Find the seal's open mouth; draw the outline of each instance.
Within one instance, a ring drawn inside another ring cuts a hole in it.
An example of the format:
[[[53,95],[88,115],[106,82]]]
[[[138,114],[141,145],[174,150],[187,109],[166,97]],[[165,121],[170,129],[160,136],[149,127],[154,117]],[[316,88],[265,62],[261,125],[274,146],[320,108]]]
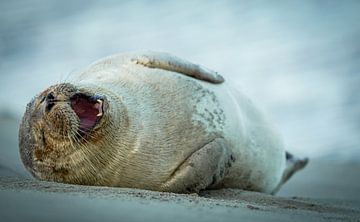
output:
[[[77,115],[80,121],[79,124],[79,132],[82,136],[83,135],[89,132],[99,121],[103,115],[103,99],[97,96],[89,96],[84,94],[78,93],[80,94],[76,94],[70,98],[71,102],[71,105],[74,111]]]

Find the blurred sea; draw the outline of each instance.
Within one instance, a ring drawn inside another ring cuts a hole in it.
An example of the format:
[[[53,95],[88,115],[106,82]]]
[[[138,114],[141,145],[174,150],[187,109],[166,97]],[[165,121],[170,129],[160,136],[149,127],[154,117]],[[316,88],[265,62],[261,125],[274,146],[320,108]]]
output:
[[[13,113],[18,120],[24,111],[26,103],[36,94],[50,85],[65,81],[74,73],[95,60],[114,53],[138,50],[152,50],[169,52],[217,71],[235,84],[265,110],[281,132],[290,150],[298,155],[360,161],[360,1],[226,1],[79,1],[45,1],[41,0],[11,1],[1,0],[0,8],[0,108],[2,115]]]

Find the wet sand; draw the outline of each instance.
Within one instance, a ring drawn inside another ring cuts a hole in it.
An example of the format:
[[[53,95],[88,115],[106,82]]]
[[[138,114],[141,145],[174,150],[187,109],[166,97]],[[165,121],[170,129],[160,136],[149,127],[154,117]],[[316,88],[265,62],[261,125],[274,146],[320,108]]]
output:
[[[230,189],[205,191],[197,195],[176,194],[124,188],[94,187],[52,183],[20,178],[0,178],[0,214],[4,221],[21,221],[25,220],[36,221],[62,221],[66,220],[79,221],[85,220],[90,221],[167,221],[171,220],[180,221],[188,220],[207,221],[283,221],[328,221],[358,221],[360,217],[359,207],[348,201],[334,199],[330,201],[298,197],[287,198],[252,192]]]

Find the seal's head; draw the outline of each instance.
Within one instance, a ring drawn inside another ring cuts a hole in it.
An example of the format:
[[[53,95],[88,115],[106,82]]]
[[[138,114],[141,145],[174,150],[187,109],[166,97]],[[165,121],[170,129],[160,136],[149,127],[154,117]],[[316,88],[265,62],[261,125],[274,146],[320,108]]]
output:
[[[50,87],[41,93],[28,104],[19,131],[19,143],[21,158],[26,167],[36,178],[54,181],[85,184],[90,183],[91,178],[91,174],[97,174],[96,169],[92,173],[86,172],[82,173],[82,167],[85,162],[91,162],[91,157],[98,154],[96,150],[100,148],[105,136],[106,128],[109,123],[109,115],[107,111],[109,104],[105,95],[100,95],[93,92],[88,88],[80,88],[70,84],[59,84]]]

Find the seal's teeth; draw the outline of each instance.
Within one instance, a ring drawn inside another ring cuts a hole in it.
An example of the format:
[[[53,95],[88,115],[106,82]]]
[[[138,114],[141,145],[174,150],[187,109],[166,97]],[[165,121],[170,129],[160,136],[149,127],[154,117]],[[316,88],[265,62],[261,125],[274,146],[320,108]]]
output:
[[[98,99],[96,104],[95,105],[95,106],[98,110],[99,111],[97,115],[95,116],[99,117],[103,115],[103,111],[102,107],[103,105],[103,101],[99,99]]]

